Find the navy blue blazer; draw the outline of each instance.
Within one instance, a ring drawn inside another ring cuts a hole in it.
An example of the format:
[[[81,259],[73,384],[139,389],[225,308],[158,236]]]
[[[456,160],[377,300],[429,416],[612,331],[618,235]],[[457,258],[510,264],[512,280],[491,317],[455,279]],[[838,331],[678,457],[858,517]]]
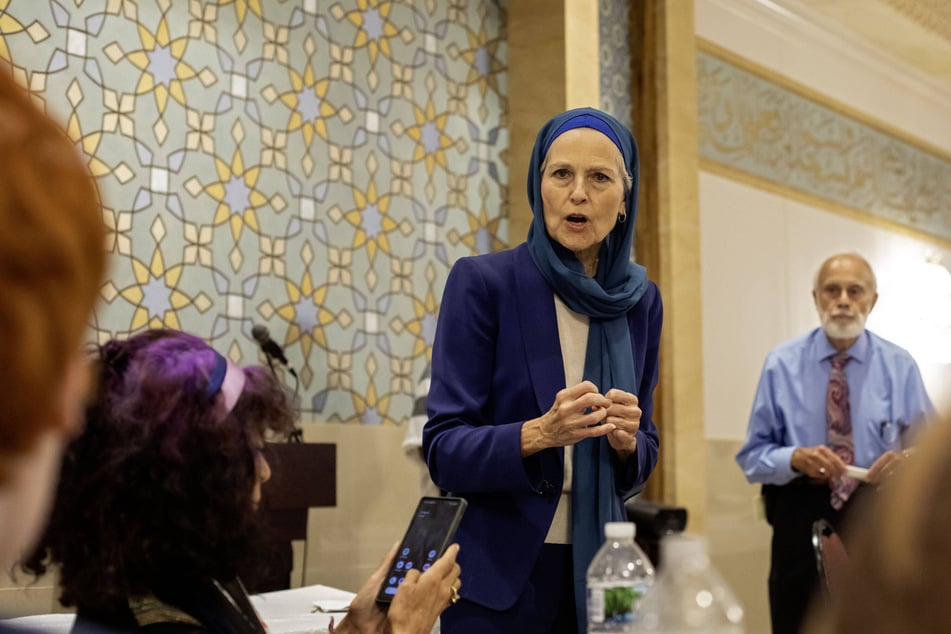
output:
[[[458,560],[462,568],[462,595],[473,602],[497,610],[509,609],[516,602],[538,557],[560,497],[564,478],[564,448],[550,448],[526,458],[521,457],[521,428],[524,421],[538,417],[551,408],[557,391],[565,387],[564,369],[556,319],[553,291],[536,268],[525,243],[511,250],[461,259],[450,270],[441,305],[433,350],[431,385],[427,401],[429,419],[423,431],[423,451],[433,480],[441,489],[466,498],[469,504],[455,538],[461,547]],[[624,500],[642,486],[655,467],[658,454],[658,434],[652,419],[653,393],[658,377],[658,351],[662,319],[662,304],[658,288],[651,282],[644,296],[628,314],[641,419],[635,454],[622,464],[619,459],[614,463],[617,494]]]

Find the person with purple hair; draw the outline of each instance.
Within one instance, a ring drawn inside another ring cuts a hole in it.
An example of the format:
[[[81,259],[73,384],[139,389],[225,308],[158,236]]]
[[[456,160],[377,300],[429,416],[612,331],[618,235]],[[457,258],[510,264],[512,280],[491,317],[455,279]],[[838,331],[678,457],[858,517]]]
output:
[[[197,337],[173,330],[149,330],[124,340],[112,340],[100,347],[97,395],[87,414],[86,430],[66,451],[56,504],[40,550],[24,567],[41,575],[51,562],[60,565],[61,604],[77,607],[76,632],[90,625],[161,633],[263,634],[266,630],[248,598],[238,571],[253,569],[263,530],[257,509],[270,469],[263,452],[265,439],[285,437],[293,428],[293,411],[284,391],[272,374],[260,366],[239,367]],[[459,574],[455,546],[426,573],[407,576],[387,614],[373,601],[392,553],[358,593],[344,619],[335,627],[337,633],[389,631],[422,634],[430,630],[440,611],[447,606]]]

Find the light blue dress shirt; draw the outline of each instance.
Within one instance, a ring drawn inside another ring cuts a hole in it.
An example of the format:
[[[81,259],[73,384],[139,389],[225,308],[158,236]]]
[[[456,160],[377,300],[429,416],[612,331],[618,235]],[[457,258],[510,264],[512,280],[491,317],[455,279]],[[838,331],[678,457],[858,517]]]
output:
[[[746,441],[735,457],[750,483],[783,485],[800,475],[789,465],[795,448],[827,444],[825,402],[832,355],[836,353],[822,329],[818,329],[782,344],[769,353],[765,361],[752,408]],[[869,468],[883,452],[905,448],[919,427],[933,416],[934,410],[926,391],[917,365],[909,353],[898,346],[866,330],[848,351],[852,358],[845,366],[849,387],[855,466]]]

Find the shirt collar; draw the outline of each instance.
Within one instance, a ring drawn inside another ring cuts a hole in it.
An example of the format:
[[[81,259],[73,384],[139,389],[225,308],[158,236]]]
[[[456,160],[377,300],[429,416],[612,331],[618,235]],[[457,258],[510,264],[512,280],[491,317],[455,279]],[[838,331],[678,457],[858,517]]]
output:
[[[869,344],[869,334],[866,328],[852,346],[845,351],[849,353],[850,358],[864,364],[868,358]],[[820,361],[826,361],[838,352],[832,345],[825,334],[824,330],[821,327],[817,329],[817,355]]]

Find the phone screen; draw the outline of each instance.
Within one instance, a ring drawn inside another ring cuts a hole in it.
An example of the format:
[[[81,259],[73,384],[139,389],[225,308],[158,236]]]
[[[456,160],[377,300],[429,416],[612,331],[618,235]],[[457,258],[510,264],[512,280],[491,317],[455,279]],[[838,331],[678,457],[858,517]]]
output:
[[[377,602],[389,603],[409,570],[416,569],[423,573],[441,556],[450,544],[466,506],[466,499],[453,497],[422,497],[377,596]]]

